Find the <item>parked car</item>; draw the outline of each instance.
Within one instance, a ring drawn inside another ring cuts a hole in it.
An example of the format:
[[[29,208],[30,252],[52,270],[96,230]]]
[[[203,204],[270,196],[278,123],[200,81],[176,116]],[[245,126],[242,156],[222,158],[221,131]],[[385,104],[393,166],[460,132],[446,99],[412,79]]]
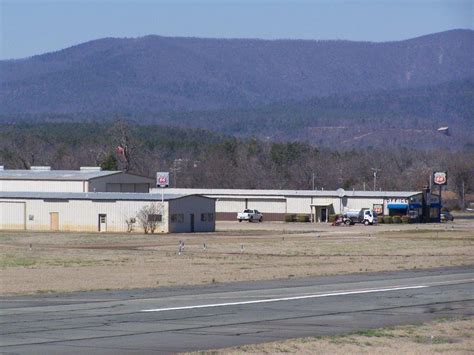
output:
[[[442,222],[453,221],[454,219],[453,215],[448,211],[442,211],[440,215],[440,222]]]
[[[248,220],[250,222],[255,221],[262,222],[263,218],[263,214],[257,210],[251,209],[246,209],[242,212],[237,214],[237,218],[240,223],[244,220]]]

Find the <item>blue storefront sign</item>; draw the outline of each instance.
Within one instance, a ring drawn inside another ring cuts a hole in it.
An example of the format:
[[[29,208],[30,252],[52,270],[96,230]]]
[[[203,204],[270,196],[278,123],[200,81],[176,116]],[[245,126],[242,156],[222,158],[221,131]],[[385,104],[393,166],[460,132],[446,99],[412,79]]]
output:
[[[387,205],[388,209],[406,210],[408,208],[408,204],[402,203],[390,203],[388,204]]]
[[[389,198],[387,202],[387,208],[390,210],[407,210],[408,208],[408,204],[409,200],[405,198]]]

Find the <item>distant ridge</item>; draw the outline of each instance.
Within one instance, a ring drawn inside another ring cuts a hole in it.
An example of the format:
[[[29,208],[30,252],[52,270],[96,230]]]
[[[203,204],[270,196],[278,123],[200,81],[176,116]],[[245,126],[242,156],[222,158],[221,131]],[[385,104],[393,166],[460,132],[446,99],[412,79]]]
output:
[[[121,39],[109,38],[92,41],[62,50],[19,60],[0,61],[0,114],[81,113],[143,113],[176,112],[233,108],[251,108],[275,102],[307,99],[332,95],[345,95],[361,92],[369,93],[384,90],[398,90],[440,84],[474,77],[474,30],[453,30],[402,41],[382,43],[339,41],[224,39],[176,38],[154,36]]]

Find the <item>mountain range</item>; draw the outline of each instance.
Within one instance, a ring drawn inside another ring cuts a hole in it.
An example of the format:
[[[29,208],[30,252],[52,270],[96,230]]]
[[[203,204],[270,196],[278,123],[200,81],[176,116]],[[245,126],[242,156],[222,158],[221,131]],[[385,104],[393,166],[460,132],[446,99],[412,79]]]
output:
[[[401,41],[380,43],[342,41],[173,38],[153,35],[139,38],[104,38],[61,50],[24,59],[0,61],[0,121],[12,123],[18,120],[108,120],[120,114],[137,122],[196,127],[244,136],[254,135],[274,140],[305,140],[315,144],[329,145],[336,139],[342,146],[377,145],[387,143],[387,136],[404,137],[396,141],[409,145],[422,132],[425,137],[434,136],[421,146],[438,145],[439,137],[435,132],[439,125],[451,127],[453,145],[473,146],[474,92],[474,30],[453,30]]]
[[[454,30],[402,41],[381,43],[341,41],[221,39],[182,38],[151,36],[137,38],[107,38],[89,42],[62,50],[19,60],[0,61],[0,113],[39,113],[154,112],[204,110],[228,108],[247,108],[278,101],[299,100],[330,95],[406,88],[437,84],[474,76],[474,30]]]

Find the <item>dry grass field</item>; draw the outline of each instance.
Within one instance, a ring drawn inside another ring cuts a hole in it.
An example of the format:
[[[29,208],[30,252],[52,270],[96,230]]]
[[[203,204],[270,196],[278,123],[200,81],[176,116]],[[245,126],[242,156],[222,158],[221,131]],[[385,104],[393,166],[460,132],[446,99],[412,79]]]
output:
[[[203,234],[146,235],[9,232],[0,232],[0,294],[4,295],[106,289],[124,289],[269,279],[436,267],[474,264],[474,219],[457,219],[454,223],[419,225],[393,225],[338,227],[305,223],[250,223],[222,222],[217,224],[218,232]],[[179,240],[185,241],[185,249],[183,255],[178,255]]]
[[[312,337],[231,348],[212,351],[199,352],[199,354],[223,354],[230,355],[246,353],[259,354],[293,353],[302,354],[391,354],[395,355],[402,354],[433,354],[437,353],[456,354],[472,354],[474,350],[474,322],[472,318],[468,319],[440,320],[420,325],[411,325],[362,331],[354,334],[332,336]]]

